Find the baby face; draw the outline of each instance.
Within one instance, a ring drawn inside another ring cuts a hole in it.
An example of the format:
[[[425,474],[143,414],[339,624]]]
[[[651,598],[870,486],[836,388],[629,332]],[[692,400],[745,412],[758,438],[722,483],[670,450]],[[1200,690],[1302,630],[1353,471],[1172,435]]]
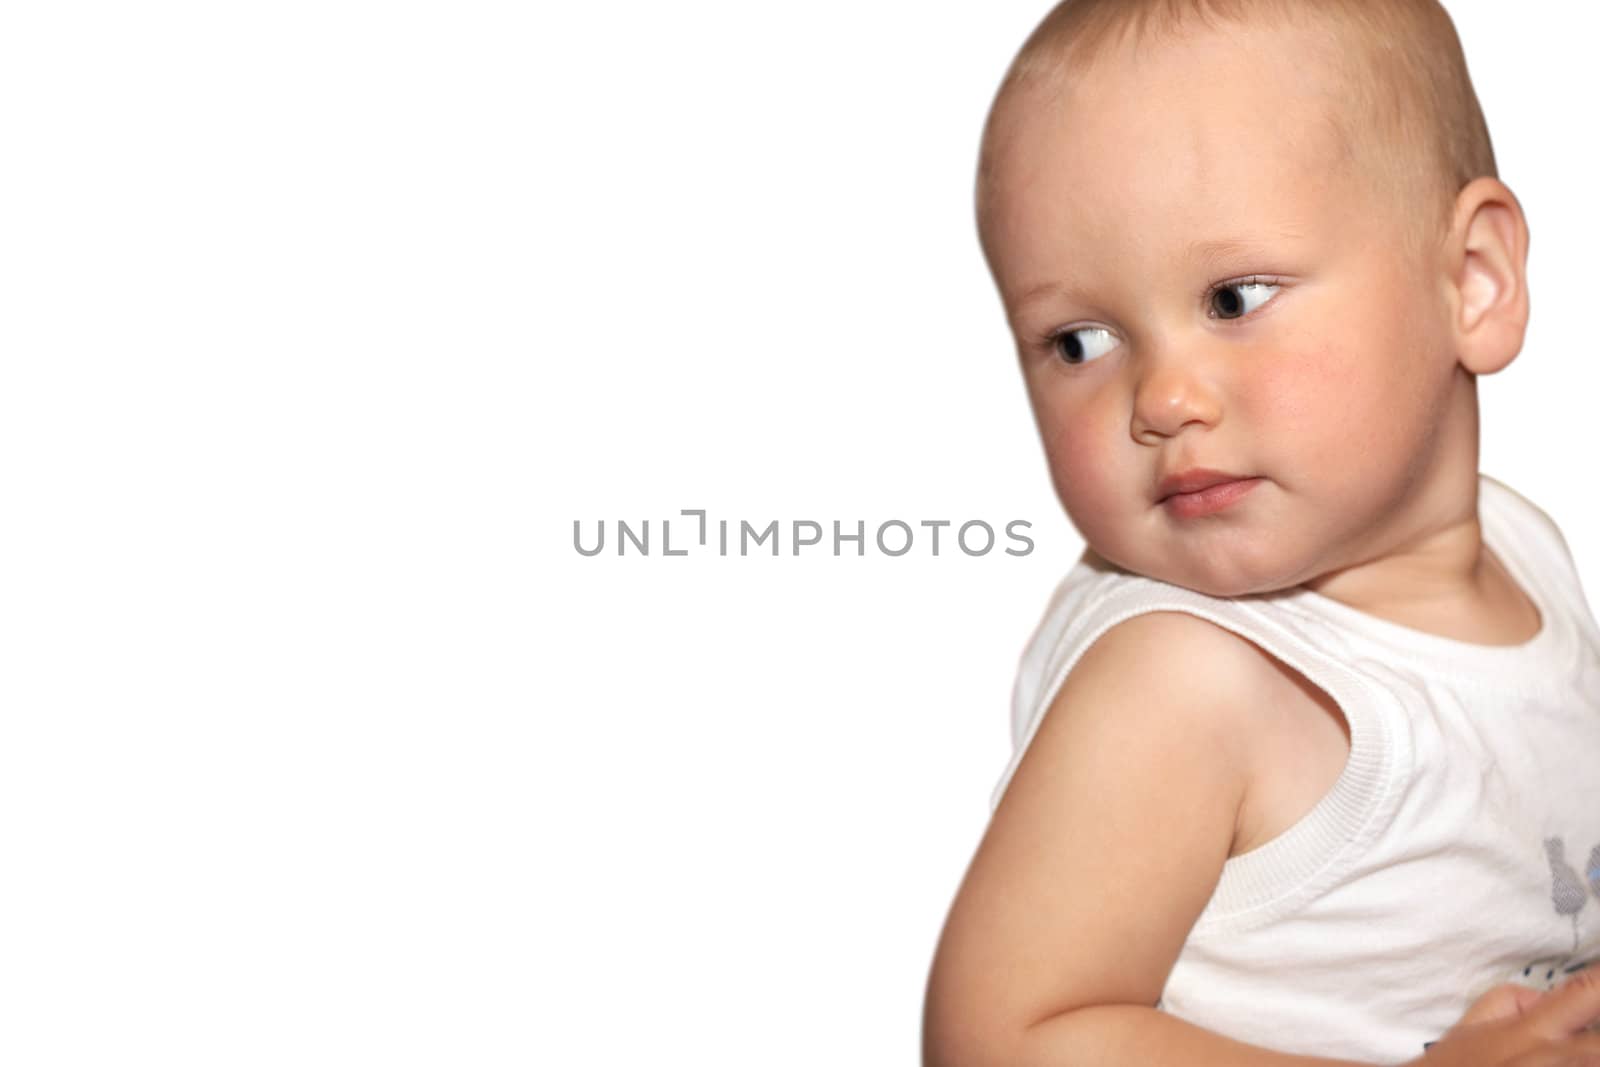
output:
[[[1463,452],[1476,447],[1471,384],[1451,353],[1446,277],[1402,253],[1397,198],[1375,193],[1327,120],[1339,92],[1318,65],[1315,43],[1291,30],[1230,28],[1101,56],[1059,95],[1028,87],[1002,103],[993,127],[995,162],[985,218],[985,245],[1015,334],[1027,388],[1058,495],[1084,538],[1100,555],[1128,569],[1218,596],[1289,587],[1383,555],[1425,534],[1461,498]],[[1475,484],[1475,452],[1465,460]]]

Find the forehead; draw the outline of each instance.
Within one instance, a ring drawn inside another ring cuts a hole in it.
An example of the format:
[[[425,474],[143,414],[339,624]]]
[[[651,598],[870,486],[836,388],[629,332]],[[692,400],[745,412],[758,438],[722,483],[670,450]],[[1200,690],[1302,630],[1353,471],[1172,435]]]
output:
[[[1350,224],[1340,216],[1352,210],[1347,147],[1338,132],[1339,91],[1323,42],[1303,29],[1230,26],[1157,42],[1118,42],[1056,86],[1035,85],[1016,90],[996,111],[985,225],[1002,291],[1077,269],[1096,273],[1159,264],[1230,245],[1265,245]]]

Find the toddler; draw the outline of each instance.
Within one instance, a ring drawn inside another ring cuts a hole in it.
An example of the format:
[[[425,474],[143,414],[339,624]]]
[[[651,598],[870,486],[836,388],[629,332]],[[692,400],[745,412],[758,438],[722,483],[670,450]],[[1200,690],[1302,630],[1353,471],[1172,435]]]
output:
[[[995,792],[993,817],[952,906],[929,977],[923,1051],[934,1067],[1117,1064],[1571,1064],[1600,1053],[1600,968],[1583,969],[1600,955],[1600,637],[1560,532],[1542,511],[1478,471],[1477,377],[1503,369],[1520,351],[1528,316],[1526,218],[1497,173],[1488,135],[1449,16],[1432,0],[1067,0],[1049,13],[1006,73],[984,132],[976,195],[981,242],[1005,308],[1056,491],[1088,549],[1059,586],[1021,659],[1012,705],[1015,753]]]

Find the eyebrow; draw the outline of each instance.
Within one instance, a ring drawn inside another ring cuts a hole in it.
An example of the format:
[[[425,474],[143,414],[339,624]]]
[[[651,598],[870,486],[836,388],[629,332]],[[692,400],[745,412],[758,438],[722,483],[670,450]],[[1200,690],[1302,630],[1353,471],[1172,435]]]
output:
[[[1221,239],[1190,242],[1184,253],[1189,260],[1202,264],[1210,264],[1227,257],[1244,254],[1261,253],[1267,251],[1267,243],[1260,240],[1242,240]],[[1284,231],[1271,236],[1275,240],[1298,240],[1303,238],[1303,234]]]
[[[1235,256],[1264,253],[1267,249],[1267,242],[1260,240],[1212,239],[1190,242],[1185,248],[1184,259],[1203,267],[1211,267],[1221,260]],[[1017,303],[1019,309],[1046,295],[1057,294],[1067,296],[1078,295],[1077,286],[1053,281],[1040,283],[1029,288],[1019,296]],[[1303,234],[1284,231],[1272,236],[1279,240],[1295,240],[1303,238]]]

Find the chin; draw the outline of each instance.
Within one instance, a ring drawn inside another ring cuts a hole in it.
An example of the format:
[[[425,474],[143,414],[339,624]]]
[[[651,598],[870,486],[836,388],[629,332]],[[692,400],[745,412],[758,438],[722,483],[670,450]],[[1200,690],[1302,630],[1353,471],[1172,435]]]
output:
[[[1298,551],[1289,547],[1283,534],[1235,530],[1209,540],[1160,536],[1130,537],[1125,530],[1086,529],[1079,525],[1080,535],[1110,533],[1110,539],[1085,536],[1091,554],[1118,569],[1215,597],[1228,598],[1270,593],[1292,588],[1316,574],[1321,555],[1306,550],[1315,547],[1301,544]]]
[[[1230,598],[1246,595],[1255,591],[1251,583],[1235,578],[1223,578],[1208,574],[1197,574],[1179,571],[1171,573],[1152,575],[1162,581],[1213,597]]]
[[[1150,568],[1127,567],[1127,569],[1206,595],[1219,598],[1231,598],[1275,592],[1294,587],[1302,580],[1298,572],[1284,568],[1281,561],[1230,559],[1216,561],[1210,565],[1172,567],[1170,561],[1152,561]]]

